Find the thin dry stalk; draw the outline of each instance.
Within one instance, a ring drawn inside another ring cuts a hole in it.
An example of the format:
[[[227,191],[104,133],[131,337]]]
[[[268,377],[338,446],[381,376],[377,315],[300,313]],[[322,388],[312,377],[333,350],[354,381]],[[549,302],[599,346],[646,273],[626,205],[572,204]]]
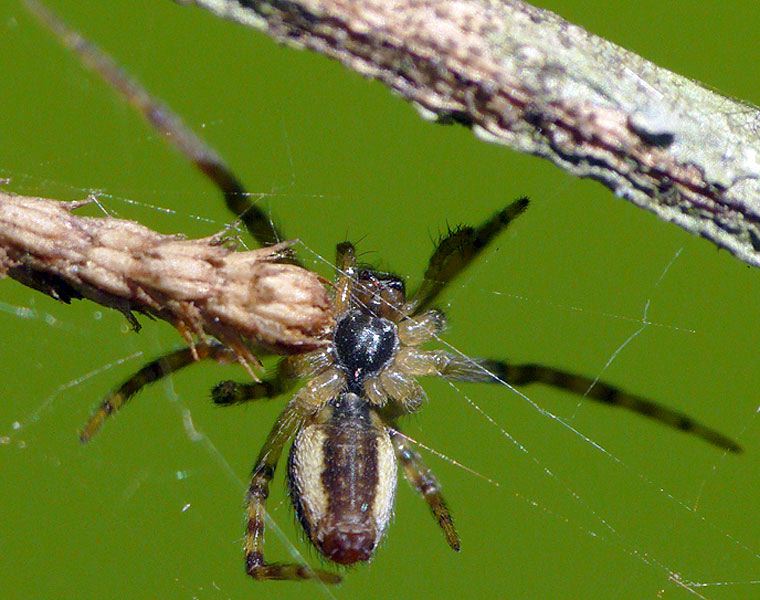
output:
[[[427,119],[463,123],[484,139],[546,158],[575,176],[597,179],[619,196],[725,248],[750,265],[760,266],[760,109],[722,96],[691,80],[668,71],[547,11],[516,0],[237,0],[179,0],[204,7],[218,15],[258,29],[288,45],[310,49],[333,58],[362,75],[380,80],[414,104]]]

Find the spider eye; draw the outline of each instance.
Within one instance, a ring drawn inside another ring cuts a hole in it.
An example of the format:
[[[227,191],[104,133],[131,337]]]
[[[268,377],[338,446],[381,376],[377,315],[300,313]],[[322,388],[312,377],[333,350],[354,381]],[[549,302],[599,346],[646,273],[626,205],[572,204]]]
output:
[[[364,268],[357,273],[357,284],[354,292],[355,300],[369,312],[376,316],[398,321],[401,317],[400,310],[406,301],[404,280],[395,275]]]
[[[334,349],[338,365],[346,372],[349,383],[349,390],[359,394],[366,378],[382,370],[392,359],[398,346],[397,329],[394,323],[386,319],[370,315],[354,309],[346,314],[336,325],[334,337]]]
[[[357,277],[359,284],[368,285],[373,287],[386,289],[405,294],[405,283],[403,279],[396,275],[389,273],[364,268],[358,271]]]

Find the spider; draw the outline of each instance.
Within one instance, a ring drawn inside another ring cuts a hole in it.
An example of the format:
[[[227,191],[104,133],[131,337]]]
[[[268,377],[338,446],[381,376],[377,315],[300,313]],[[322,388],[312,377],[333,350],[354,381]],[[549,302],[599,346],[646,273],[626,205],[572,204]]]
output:
[[[346,241],[337,245],[336,278],[332,287],[332,325],[318,350],[282,357],[275,372],[257,382],[224,381],[212,389],[212,402],[224,407],[282,395],[305,380],[280,413],[255,461],[246,497],[245,567],[253,579],[318,580],[331,584],[340,581],[339,575],[303,565],[269,562],[264,557],[264,520],[270,483],[287,444],[292,440],[287,463],[287,484],[295,512],[309,540],[327,560],[343,566],[370,561],[381,542],[393,510],[398,468],[427,503],[449,546],[458,552],[461,544],[438,480],[400,431],[399,419],[421,409],[427,399],[417,377],[434,376],[457,382],[497,383],[507,387],[543,383],[610,406],[619,406],[699,437],[727,451],[742,451],[734,441],[688,416],[604,382],[541,364],[512,364],[500,359],[472,358],[443,349],[426,349],[445,330],[446,315],[434,306],[440,295],[528,206],[528,200],[521,197],[478,226],[458,228],[443,236],[433,251],[419,289],[407,296],[403,278],[357,263],[354,245]],[[39,5],[32,4],[34,11],[62,40],[144,114],[153,126],[167,135],[190,160],[217,184],[231,210],[240,218],[254,239],[266,247],[284,238],[264,212],[248,202],[244,187],[219,157],[179,121],[178,117],[117,68],[110,58],[91,45]],[[215,341],[203,341],[153,360],[104,398],[79,435],[83,442],[89,441],[108,417],[118,411],[142,388],[199,360],[212,359],[225,363],[235,359],[235,351]]]

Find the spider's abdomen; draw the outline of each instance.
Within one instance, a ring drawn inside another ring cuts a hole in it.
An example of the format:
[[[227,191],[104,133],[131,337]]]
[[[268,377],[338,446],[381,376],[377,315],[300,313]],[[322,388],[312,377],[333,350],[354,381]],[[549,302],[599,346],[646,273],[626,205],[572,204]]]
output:
[[[392,444],[385,428],[364,399],[353,393],[347,392],[340,395],[312,420],[306,423],[297,434],[291,449],[288,467],[288,478],[291,497],[299,520],[316,548],[329,559],[339,564],[351,564],[371,558],[387,526],[391,516],[396,484],[396,460]]]
[[[362,385],[367,378],[379,372],[392,361],[399,344],[396,325],[392,321],[358,310],[352,310],[341,317],[335,328],[333,346],[337,365],[346,373],[349,390],[361,395]]]

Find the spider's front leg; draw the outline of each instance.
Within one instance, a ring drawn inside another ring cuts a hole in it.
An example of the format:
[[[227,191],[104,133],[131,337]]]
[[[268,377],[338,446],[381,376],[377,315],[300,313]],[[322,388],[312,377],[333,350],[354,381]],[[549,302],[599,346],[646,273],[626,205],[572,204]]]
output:
[[[238,217],[261,246],[271,246],[286,239],[281,233],[264,210],[251,201],[251,195],[244,187],[236,175],[216,152],[190,129],[169,107],[153,96],[136,80],[123,71],[111,57],[70,28],[49,9],[35,0],[26,0],[25,5],[63,44],[78,56],[83,65],[95,72],[119,95],[141,114],[150,126],[179,151],[200,171],[214,183],[220,191],[229,210]],[[287,261],[298,264],[294,258]]]
[[[608,406],[618,406],[673,428],[698,437],[711,444],[724,450],[735,453],[743,452],[741,446],[731,438],[683,413],[646,398],[631,393],[609,383],[553,367],[537,364],[512,364],[502,360],[476,359],[443,351],[422,351],[415,349],[410,351],[405,363],[410,371],[417,375],[435,375],[443,377],[451,381],[506,384],[510,386],[519,386],[540,383],[561,389]]]
[[[431,306],[448,285],[476,259],[499,234],[527,209],[529,201],[524,197],[513,202],[476,227],[467,226],[451,231],[440,240],[430,259],[420,287],[409,301],[404,309],[406,315],[416,315]]]

